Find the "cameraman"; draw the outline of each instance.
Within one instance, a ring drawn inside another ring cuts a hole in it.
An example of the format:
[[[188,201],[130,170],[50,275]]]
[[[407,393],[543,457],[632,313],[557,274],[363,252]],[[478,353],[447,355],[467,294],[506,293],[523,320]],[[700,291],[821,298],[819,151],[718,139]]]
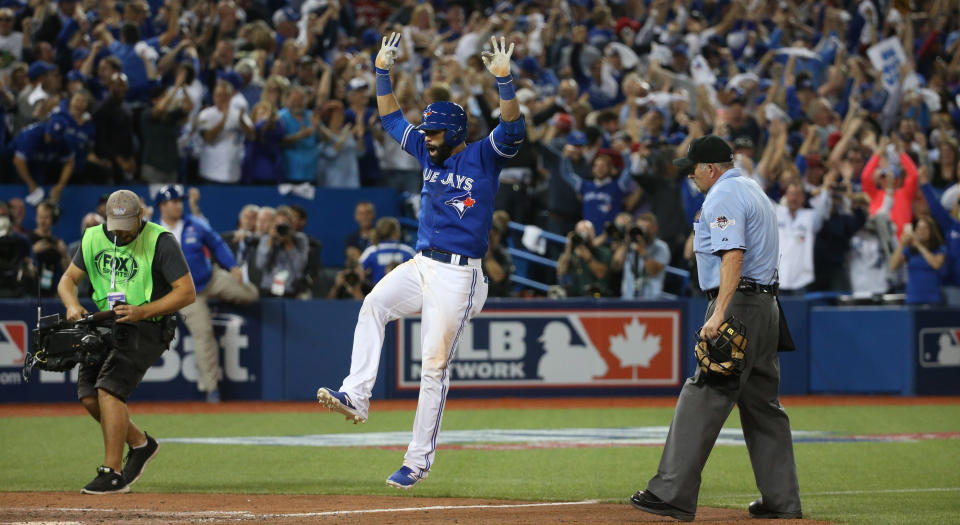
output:
[[[329,291],[327,297],[329,299],[347,299],[362,300],[372,291],[373,286],[366,276],[366,272],[360,262],[348,261],[348,266],[336,274],[334,285]]]
[[[827,175],[823,191],[831,191],[831,204],[820,230],[816,235],[813,255],[815,274],[811,289],[815,291],[851,291],[851,284],[846,266],[851,240],[864,226],[869,215],[869,198],[865,193],[853,194],[850,190],[850,184],[840,179],[832,170]]]
[[[80,365],[78,379],[78,396],[85,409],[101,424],[105,451],[104,462],[97,470],[97,477],[83,488],[83,494],[104,494],[129,492],[129,485],[138,479],[145,465],[158,451],[158,443],[142,431],[130,420],[126,400],[140,382],[147,370],[168,347],[176,328],[171,314],[195,301],[195,290],[187,264],[176,238],[157,224],[144,222],[139,196],[129,190],[119,190],[110,195],[106,205],[106,225],[87,228],[83,235],[81,245],[58,285],[58,293],[65,306],[67,321],[77,321],[87,312],[77,299],[77,285],[86,274],[91,281],[94,302],[101,311],[112,309],[117,315],[116,324],[135,330],[137,334],[130,348],[112,348],[99,366]],[[124,441],[130,448],[121,474],[121,466]]]
[[[277,208],[272,227],[267,235],[262,236],[257,247],[254,266],[261,276],[259,284],[261,296],[295,297],[303,288],[305,271],[309,255],[309,242],[305,235],[294,231],[292,226],[294,219],[292,210],[284,205]]]
[[[596,297],[609,295],[609,289],[607,285],[606,278],[611,259],[611,250],[605,246],[594,246],[594,226],[589,220],[582,220],[576,224],[574,231],[567,234],[567,243],[563,252],[558,261],[557,274],[559,283],[566,288],[568,296],[592,296]]]
[[[628,242],[623,244],[613,255],[613,267],[621,267],[623,272],[621,284],[621,297],[625,299],[644,299],[653,300],[661,298],[665,274],[664,270],[670,260],[670,249],[666,242],[657,238],[658,224],[656,217],[653,213],[647,212],[639,215],[627,233]]]
[[[623,264],[621,259],[619,264],[617,264],[616,255],[628,240],[628,232],[633,225],[633,216],[627,212],[620,212],[615,217],[613,222],[605,222],[603,232],[596,237],[592,243],[596,246],[603,245],[608,247],[613,255],[613,257],[606,279],[608,283],[608,288],[614,293],[620,288],[622,277]]]

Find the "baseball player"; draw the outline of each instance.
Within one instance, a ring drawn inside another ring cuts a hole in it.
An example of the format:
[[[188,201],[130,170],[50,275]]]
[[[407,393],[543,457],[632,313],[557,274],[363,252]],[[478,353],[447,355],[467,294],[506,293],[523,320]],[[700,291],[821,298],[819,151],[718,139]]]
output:
[[[405,120],[392,89],[389,70],[396,59],[401,35],[394,33],[384,40],[375,62],[378,109],[384,129],[421,163],[423,180],[416,256],[387,274],[364,300],[355,330],[350,372],[338,391],[323,387],[318,390],[318,402],[357,423],[367,420],[371,393],[376,378],[386,323],[419,312],[422,317],[421,333],[422,367],[419,399],[410,443],[401,467],[386,479],[388,485],[407,490],[427,476],[433,464],[437,439],[449,385],[448,368],[466,323],[482,309],[489,288],[481,271],[481,259],[487,251],[499,174],[505,160],[516,156],[526,132],[510,74],[510,58],[514,46],[492,37],[492,52],[482,55],[487,69],[496,77],[500,96],[501,122],[486,138],[466,145],[467,117],[462,107],[449,101],[434,102],[425,108],[421,125],[415,127]]]

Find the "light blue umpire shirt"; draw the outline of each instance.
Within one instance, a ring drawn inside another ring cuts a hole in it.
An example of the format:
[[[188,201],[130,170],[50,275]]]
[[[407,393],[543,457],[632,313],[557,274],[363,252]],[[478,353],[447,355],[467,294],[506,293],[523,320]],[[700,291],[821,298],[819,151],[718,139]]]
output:
[[[695,235],[694,244],[698,267],[699,283],[702,290],[718,289],[720,281],[721,256],[723,251],[734,249],[744,250],[741,277],[763,284],[774,284],[778,261],[779,241],[775,208],[772,202],[754,180],[740,175],[740,170],[735,168],[725,172],[708,191],[702,206],[700,218],[694,225]]]

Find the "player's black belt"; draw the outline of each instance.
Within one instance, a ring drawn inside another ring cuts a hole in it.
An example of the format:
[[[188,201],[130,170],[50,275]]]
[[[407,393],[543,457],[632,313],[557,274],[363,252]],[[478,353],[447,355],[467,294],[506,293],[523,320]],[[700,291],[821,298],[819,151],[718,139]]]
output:
[[[741,278],[736,289],[738,291],[767,294],[777,295],[779,288],[778,283],[768,284],[760,284],[755,281],[744,278]],[[716,298],[718,294],[719,288],[712,288],[704,292],[709,301]]]
[[[455,259],[457,265],[466,266],[471,262],[469,257],[439,250],[426,249],[419,252],[424,256],[440,262],[451,264]]]

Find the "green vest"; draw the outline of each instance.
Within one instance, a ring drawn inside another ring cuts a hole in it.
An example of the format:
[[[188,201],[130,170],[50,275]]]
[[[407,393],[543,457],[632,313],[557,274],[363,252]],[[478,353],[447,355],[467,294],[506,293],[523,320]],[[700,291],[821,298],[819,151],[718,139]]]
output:
[[[123,293],[127,304],[140,305],[150,301],[153,289],[152,274],[152,267],[158,236],[168,230],[153,222],[148,222],[135,240],[124,246],[117,246],[107,237],[103,226],[90,227],[85,230],[82,239],[82,250],[87,273],[93,289],[93,300],[101,311],[109,310],[108,293]]]

